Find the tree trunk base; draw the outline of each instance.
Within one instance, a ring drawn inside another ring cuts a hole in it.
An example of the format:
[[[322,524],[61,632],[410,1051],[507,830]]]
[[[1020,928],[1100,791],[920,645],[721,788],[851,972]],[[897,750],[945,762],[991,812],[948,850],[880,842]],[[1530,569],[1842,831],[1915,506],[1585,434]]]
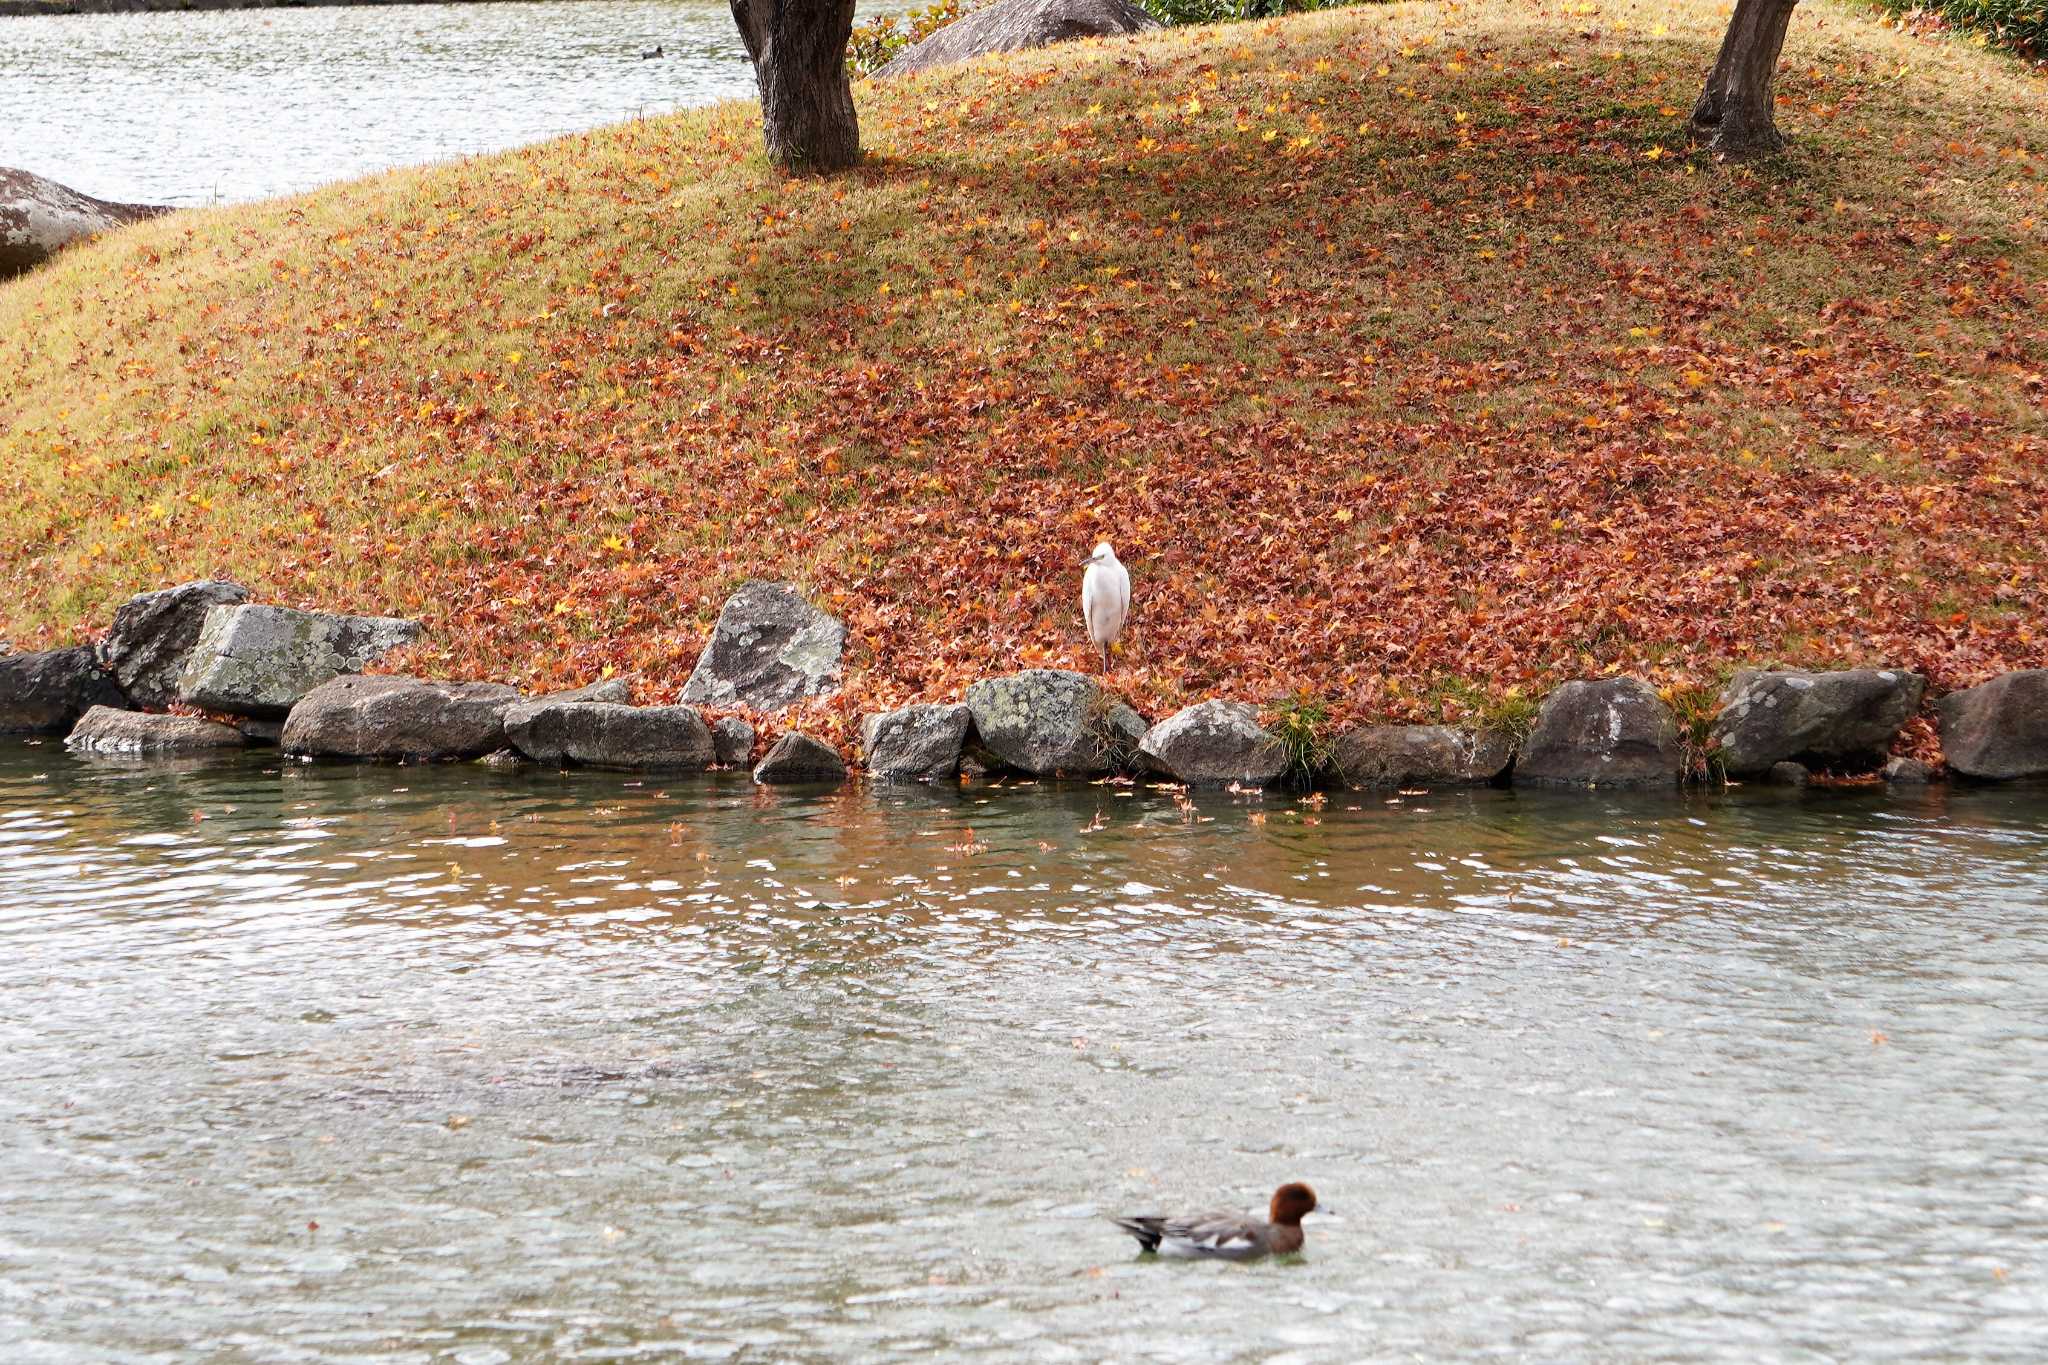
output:
[[[1689,123],[1695,140],[1706,150],[1729,160],[1749,159],[1778,153],[1787,143],[1775,124],[1774,77],[1796,0],[1737,0],[1724,40]]]

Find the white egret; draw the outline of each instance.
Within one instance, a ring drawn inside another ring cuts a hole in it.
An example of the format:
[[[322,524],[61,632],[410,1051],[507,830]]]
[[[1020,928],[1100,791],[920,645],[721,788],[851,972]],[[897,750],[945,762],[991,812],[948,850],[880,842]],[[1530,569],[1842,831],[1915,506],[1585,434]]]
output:
[[[1098,543],[1091,555],[1082,562],[1086,567],[1083,578],[1081,604],[1089,639],[1101,648],[1103,674],[1110,672],[1111,645],[1121,637],[1129,611],[1130,599],[1130,579],[1127,571],[1117,558],[1109,542]]]

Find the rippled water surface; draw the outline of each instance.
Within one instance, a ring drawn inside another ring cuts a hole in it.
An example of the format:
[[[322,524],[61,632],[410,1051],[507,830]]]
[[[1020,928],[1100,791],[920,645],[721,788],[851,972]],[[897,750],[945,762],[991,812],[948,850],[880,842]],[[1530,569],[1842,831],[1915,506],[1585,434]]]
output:
[[[26,168],[104,198],[189,205],[265,197],[396,166],[515,146],[634,117],[751,93],[754,83],[728,5],[719,0],[559,0],[553,3],[452,4],[0,18],[0,165]],[[896,6],[867,3],[862,13]],[[662,59],[641,59],[658,45]]]
[[[1381,801],[1203,797],[1190,821],[1163,795],[1094,786],[763,794],[743,780],[237,762],[189,769],[82,762],[49,745],[0,747],[0,1356],[9,1361],[712,1359],[758,1360],[2041,1359],[2048,1353],[2048,823],[2042,791],[1620,801],[1495,793]],[[1249,1208],[1288,1178],[1311,1180],[1337,1212],[1313,1218],[1300,1262],[1239,1266],[1144,1262],[1101,1213],[1222,1201]]]

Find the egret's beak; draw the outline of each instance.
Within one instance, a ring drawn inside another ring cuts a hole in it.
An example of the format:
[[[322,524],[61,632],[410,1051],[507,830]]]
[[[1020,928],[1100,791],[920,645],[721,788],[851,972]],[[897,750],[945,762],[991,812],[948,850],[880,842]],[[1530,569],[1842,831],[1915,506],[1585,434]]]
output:
[[[1077,566],[1087,566],[1101,562],[1096,555],[1092,554],[1077,562]]]

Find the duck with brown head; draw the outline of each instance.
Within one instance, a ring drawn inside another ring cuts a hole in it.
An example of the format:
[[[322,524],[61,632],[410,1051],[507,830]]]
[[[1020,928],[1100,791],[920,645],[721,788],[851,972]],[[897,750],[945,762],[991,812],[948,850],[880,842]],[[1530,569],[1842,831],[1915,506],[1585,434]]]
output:
[[[1237,1213],[1217,1212],[1178,1216],[1140,1215],[1114,1217],[1112,1221],[1136,1238],[1144,1252],[1170,1257],[1243,1260],[1300,1252],[1304,1245],[1302,1219],[1317,1208],[1317,1196],[1307,1184],[1295,1182],[1281,1186],[1272,1196],[1266,1222]]]

